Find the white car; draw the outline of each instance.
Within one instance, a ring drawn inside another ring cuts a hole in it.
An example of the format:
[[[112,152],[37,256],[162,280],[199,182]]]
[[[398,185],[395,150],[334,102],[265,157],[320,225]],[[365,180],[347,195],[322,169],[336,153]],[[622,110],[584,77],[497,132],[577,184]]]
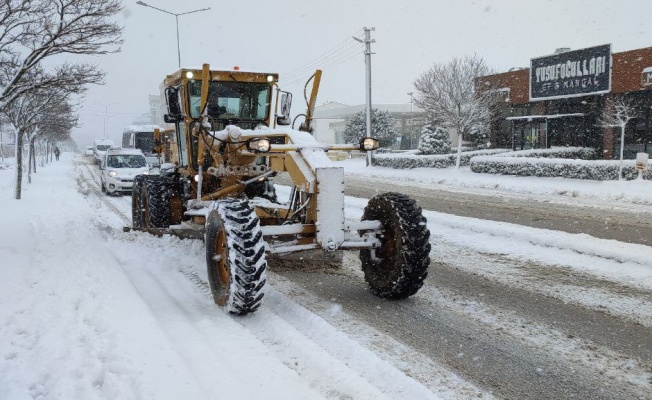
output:
[[[108,139],[98,139],[94,141],[93,149],[95,164],[100,165],[104,159],[106,151],[114,146],[114,142]]]
[[[85,152],[85,156],[94,156],[93,146],[86,146]]]
[[[101,190],[108,195],[114,194],[125,193],[131,194],[134,177],[138,175],[150,173],[149,167],[143,154],[139,149],[108,149],[100,165],[101,179]]]

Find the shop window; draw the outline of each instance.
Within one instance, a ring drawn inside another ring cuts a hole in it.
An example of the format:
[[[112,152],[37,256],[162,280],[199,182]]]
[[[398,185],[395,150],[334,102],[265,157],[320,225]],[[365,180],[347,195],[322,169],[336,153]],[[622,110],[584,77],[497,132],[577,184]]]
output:
[[[641,82],[642,86],[648,86],[652,85],[652,67],[647,67],[643,69],[642,73]]]

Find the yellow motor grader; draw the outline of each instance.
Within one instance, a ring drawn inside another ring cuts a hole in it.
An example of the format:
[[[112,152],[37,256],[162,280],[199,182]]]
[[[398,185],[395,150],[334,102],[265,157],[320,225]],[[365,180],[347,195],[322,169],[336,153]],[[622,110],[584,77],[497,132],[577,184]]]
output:
[[[166,77],[161,87],[167,108],[164,118],[170,129],[155,133],[156,151],[165,158],[160,175],[140,175],[135,178],[132,193],[132,227],[124,229],[160,234],[197,232],[205,241],[208,278],[215,302],[231,313],[241,315],[255,311],[261,305],[266,281],[267,255],[283,256],[306,251],[335,252],[345,250],[359,250],[364,275],[373,293],[381,297],[396,299],[405,298],[417,292],[426,278],[430,252],[429,233],[421,210],[411,198],[398,193],[379,194],[370,200],[360,221],[346,221],[344,213],[344,172],[327,157],[327,151],[371,151],[379,146],[374,138],[363,137],[358,144],[332,145],[319,144],[312,134],[312,120],[321,74],[319,70],[307,81],[313,85],[310,96],[304,95],[308,107],[300,127],[293,130],[290,114],[292,94],[279,89],[278,74],[246,72],[238,70],[212,70],[206,63],[202,69],[182,69]],[[274,175],[286,172],[293,181],[288,201],[279,202],[272,182]]]

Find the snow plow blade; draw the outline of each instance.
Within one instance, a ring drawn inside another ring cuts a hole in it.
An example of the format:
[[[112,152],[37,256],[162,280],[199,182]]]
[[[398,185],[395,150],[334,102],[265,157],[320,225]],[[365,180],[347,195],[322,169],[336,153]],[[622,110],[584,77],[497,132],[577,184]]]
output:
[[[197,229],[183,228],[136,228],[125,226],[122,231],[126,232],[137,231],[149,233],[158,237],[162,237],[164,235],[172,235],[180,238],[181,239],[195,239],[204,240],[204,230]]]

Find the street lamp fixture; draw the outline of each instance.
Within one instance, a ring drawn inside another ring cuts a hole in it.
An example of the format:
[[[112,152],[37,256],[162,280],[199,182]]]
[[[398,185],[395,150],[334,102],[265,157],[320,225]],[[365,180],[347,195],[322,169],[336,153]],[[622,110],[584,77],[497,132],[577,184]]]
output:
[[[137,1],[136,4],[147,7],[152,8],[165,13],[175,16],[176,22],[177,43],[178,57],[178,67],[181,68],[180,48],[179,35],[179,26],[178,17],[180,16],[203,11],[207,11],[211,9],[210,7],[185,12],[181,13],[175,13],[153,6],[146,3],[142,1]]]

